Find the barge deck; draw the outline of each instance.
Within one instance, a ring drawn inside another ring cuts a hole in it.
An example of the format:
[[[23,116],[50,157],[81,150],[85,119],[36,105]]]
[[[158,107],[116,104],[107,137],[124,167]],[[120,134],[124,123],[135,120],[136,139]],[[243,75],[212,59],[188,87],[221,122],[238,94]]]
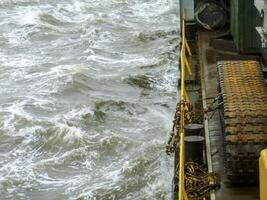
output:
[[[239,199],[246,200],[259,199],[259,194],[258,187],[236,187],[229,184],[225,175],[224,176],[224,172],[225,164],[224,166],[223,137],[223,129],[220,118],[220,113],[216,110],[204,113],[206,143],[207,161],[209,171],[214,171],[219,173],[221,177],[221,188],[215,192],[211,194],[211,199],[221,200],[228,199]],[[202,87],[202,99],[204,110],[207,110],[212,103],[213,103],[214,99],[218,93],[218,82],[217,67],[216,67],[218,59],[238,60],[247,59],[253,60],[257,60],[259,58],[256,56],[243,56],[231,49],[231,45],[228,45],[230,41],[222,41],[218,42],[222,45],[225,44],[226,51],[221,51],[225,48],[221,45],[219,51],[211,45],[212,41],[215,37],[215,32],[200,31],[198,34],[198,59],[200,70],[200,79]]]

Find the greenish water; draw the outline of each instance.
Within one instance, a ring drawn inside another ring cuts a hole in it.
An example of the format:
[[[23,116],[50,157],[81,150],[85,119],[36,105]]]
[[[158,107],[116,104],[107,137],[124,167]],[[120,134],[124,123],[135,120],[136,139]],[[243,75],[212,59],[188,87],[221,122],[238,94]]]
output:
[[[178,1],[170,0],[104,0],[100,1],[92,0],[0,0],[0,169],[0,199],[14,199],[18,200],[31,199],[45,200],[50,199],[88,199],[92,200],[119,199],[170,199],[172,175],[172,160],[165,155],[164,148],[171,126],[177,98],[177,67],[179,38],[178,37]]]

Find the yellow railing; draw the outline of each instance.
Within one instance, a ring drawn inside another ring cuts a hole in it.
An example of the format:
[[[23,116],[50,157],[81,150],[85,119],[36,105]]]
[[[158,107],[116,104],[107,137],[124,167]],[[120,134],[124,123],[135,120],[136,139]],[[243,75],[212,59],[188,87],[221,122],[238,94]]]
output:
[[[185,178],[184,174],[185,156],[185,152],[184,137],[185,133],[184,129],[185,123],[185,103],[190,101],[189,100],[188,95],[186,90],[185,79],[187,75],[191,75],[192,74],[190,65],[187,58],[187,53],[190,57],[192,55],[188,44],[186,39],[185,32],[185,14],[183,10],[182,17],[182,40],[180,56],[180,64],[181,68],[180,69],[181,83],[180,112],[180,127],[179,133],[180,137],[179,148],[179,200],[187,200],[188,198],[185,189]]]
[[[267,187],[267,149],[266,149],[262,151],[261,154],[259,161],[259,165],[260,169],[259,171],[260,185],[260,200],[266,200],[267,198],[267,189],[266,191]]]

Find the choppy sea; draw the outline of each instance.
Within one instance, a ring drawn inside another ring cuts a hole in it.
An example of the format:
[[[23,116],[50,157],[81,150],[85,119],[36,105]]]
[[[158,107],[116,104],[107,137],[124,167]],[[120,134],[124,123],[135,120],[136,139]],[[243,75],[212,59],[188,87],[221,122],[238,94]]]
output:
[[[165,144],[169,134],[177,100],[178,55],[179,41],[179,23],[178,0],[9,0],[0,0],[0,200],[7,200],[124,200],[170,200],[173,169],[173,160],[165,154]]]

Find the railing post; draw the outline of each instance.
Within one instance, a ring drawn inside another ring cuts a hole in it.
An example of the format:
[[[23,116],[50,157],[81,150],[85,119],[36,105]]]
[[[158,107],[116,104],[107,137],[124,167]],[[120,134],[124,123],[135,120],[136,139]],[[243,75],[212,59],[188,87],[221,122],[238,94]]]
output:
[[[259,161],[259,165],[260,169],[259,171],[260,187],[260,200],[266,200],[267,198],[267,190],[266,192],[267,184],[267,149],[261,151],[261,155]]]
[[[182,45],[180,55],[181,67],[180,72],[181,70],[180,77],[181,75],[180,81],[181,79],[181,88],[180,109],[180,120],[179,125],[180,123],[179,132],[180,139],[179,144],[179,196],[179,200],[186,200],[188,199],[187,194],[185,190],[185,177],[184,170],[185,154],[184,137],[185,133],[184,129],[185,123],[185,108],[186,102],[190,102],[189,101],[188,95],[186,91],[185,83],[186,71],[190,76],[191,74],[191,68],[186,56],[186,52],[187,53],[191,56],[191,52],[185,36],[185,14],[183,10],[182,17]]]

